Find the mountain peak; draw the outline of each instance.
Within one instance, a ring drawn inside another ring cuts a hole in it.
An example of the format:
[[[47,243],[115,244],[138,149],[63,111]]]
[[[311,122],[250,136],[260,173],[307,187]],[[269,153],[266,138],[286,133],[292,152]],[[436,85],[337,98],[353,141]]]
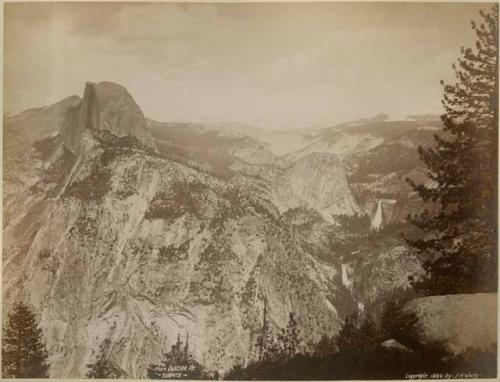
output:
[[[150,134],[143,112],[128,92],[126,88],[121,85],[111,82],[103,82],[97,83],[87,82],[85,86],[84,95],[82,100],[77,106],[67,109],[61,132],[65,147],[75,154],[80,151],[81,137],[85,129],[98,130],[105,130],[118,137],[131,136],[137,138],[140,143],[156,151],[156,147],[153,139]]]

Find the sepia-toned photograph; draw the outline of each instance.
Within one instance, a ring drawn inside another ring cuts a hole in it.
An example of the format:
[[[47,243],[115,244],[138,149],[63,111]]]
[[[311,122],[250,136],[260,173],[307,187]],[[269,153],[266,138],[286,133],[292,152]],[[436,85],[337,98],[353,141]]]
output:
[[[27,2],[3,3],[2,289],[1,378],[148,379],[173,380],[389,380],[497,378],[498,200],[498,40],[499,2]]]

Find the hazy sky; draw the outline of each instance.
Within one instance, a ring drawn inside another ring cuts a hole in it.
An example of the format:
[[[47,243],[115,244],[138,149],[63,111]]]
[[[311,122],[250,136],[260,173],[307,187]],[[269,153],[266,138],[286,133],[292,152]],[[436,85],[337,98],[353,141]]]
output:
[[[458,58],[460,45],[471,46],[475,39],[469,20],[478,18],[478,11],[487,4],[420,3],[288,3],[221,4],[53,3],[17,3],[5,5],[4,112],[9,113],[49,104],[73,94],[82,95],[85,81],[113,81],[125,85],[148,117],[163,121],[237,121],[257,123],[270,122],[281,125],[301,126],[334,123],[384,112],[391,114],[440,113],[441,86],[439,79],[453,79],[451,64]]]

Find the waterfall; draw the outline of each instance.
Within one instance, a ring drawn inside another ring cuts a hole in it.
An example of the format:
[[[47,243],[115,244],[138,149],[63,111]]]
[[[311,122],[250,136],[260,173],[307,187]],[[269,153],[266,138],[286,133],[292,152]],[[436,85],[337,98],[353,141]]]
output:
[[[353,270],[351,265],[348,263],[342,263],[341,266],[341,272],[342,284],[348,289],[352,291],[353,282],[352,275]]]
[[[382,200],[379,200],[378,203],[376,211],[371,223],[371,228],[374,230],[378,230],[381,228],[382,224]]]

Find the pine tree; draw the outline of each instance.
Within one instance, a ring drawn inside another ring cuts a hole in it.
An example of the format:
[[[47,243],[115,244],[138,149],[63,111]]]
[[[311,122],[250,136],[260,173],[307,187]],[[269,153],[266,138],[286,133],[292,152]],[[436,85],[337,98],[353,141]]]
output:
[[[268,298],[264,297],[264,306],[262,324],[261,330],[259,335],[258,335],[256,343],[257,359],[260,360],[271,357],[272,353],[276,352],[273,342],[273,338],[270,329],[268,321],[267,303],[267,299]]]
[[[370,347],[380,344],[382,337],[374,322],[368,317],[360,318],[357,312],[348,316],[347,316],[341,329],[335,339],[335,341],[339,351],[347,351],[364,349]]]
[[[152,364],[148,367],[147,372],[148,378],[153,379],[199,379],[206,376],[203,368],[193,357],[189,350],[189,335],[186,333],[186,342],[184,346],[180,338],[180,334],[178,334],[176,343],[171,346],[171,351],[163,354],[158,364]]]
[[[300,348],[300,331],[298,327],[298,323],[293,312],[289,313],[289,320],[286,328],[281,330],[278,340],[281,355],[285,358],[290,358],[299,353],[301,349]]]
[[[359,329],[359,335],[360,341],[363,347],[375,346],[381,343],[382,337],[376,325],[372,319],[366,316]]]
[[[2,348],[2,376],[5,378],[48,378],[49,366],[47,362],[48,355],[42,339],[42,330],[38,327],[35,316],[29,308],[24,303],[19,303],[8,316],[7,324],[3,331]]]
[[[357,335],[358,328],[359,324],[358,319],[358,314],[357,313],[347,316],[341,329],[337,335],[335,341],[339,350],[341,351],[354,349],[358,346]]]
[[[471,23],[477,37],[476,48],[462,48],[458,64],[453,66],[457,79],[455,84],[444,84],[443,104],[446,112],[442,117],[445,133],[441,136],[435,135],[436,147],[429,149],[419,148],[420,157],[428,169],[429,183],[416,185],[411,179],[410,184],[428,206],[433,206],[430,212],[427,208],[422,214],[408,217],[424,234],[419,238],[408,238],[408,243],[427,257],[424,266],[429,277],[418,285],[431,293],[458,293],[496,290],[497,270],[496,238],[497,232],[497,194],[498,116],[498,3],[487,12],[481,12],[482,24]]]
[[[86,374],[87,378],[100,379],[113,378],[115,375],[115,371],[113,365],[109,359],[109,354],[111,342],[109,339],[105,339],[100,346],[99,353],[94,363],[87,364],[88,371]]]

